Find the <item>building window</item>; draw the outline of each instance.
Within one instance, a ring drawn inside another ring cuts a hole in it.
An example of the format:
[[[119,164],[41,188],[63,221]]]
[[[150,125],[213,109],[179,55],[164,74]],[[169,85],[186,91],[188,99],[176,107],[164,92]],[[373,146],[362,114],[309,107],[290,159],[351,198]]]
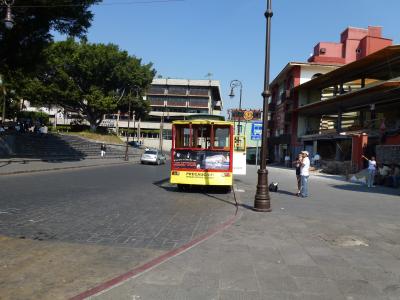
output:
[[[186,87],[170,86],[168,89],[168,94],[175,95],[186,95],[187,93],[187,89]]]
[[[148,91],[148,94],[162,94],[162,96],[165,92],[166,88],[163,86],[151,86]]]
[[[321,73],[317,73],[315,74],[310,78],[313,79],[314,79],[322,75]]]
[[[165,98],[160,96],[148,96],[148,100],[149,100],[151,106],[164,106],[164,102]]]
[[[171,98],[167,98],[167,106],[182,106],[186,107],[187,98],[175,97],[169,97]]]
[[[209,101],[209,99],[207,98],[190,98],[189,101],[189,106],[192,107],[208,107]]]
[[[208,88],[196,87],[190,87],[189,92],[190,95],[201,96],[208,96],[209,90],[208,92]]]

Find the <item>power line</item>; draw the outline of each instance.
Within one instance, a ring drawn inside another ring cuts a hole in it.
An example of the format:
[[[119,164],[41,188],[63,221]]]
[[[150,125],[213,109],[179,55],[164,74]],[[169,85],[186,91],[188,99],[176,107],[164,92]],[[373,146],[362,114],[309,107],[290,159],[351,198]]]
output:
[[[187,0],[151,0],[147,1],[143,0],[139,1],[127,1],[123,2],[121,1],[110,3],[96,3],[92,5],[103,6],[115,6],[130,5],[151,4],[162,3],[183,2]],[[72,4],[74,3],[66,4],[41,5],[14,5],[11,7],[16,8],[45,8],[66,7],[77,7],[91,5],[93,4],[84,3],[80,3]]]

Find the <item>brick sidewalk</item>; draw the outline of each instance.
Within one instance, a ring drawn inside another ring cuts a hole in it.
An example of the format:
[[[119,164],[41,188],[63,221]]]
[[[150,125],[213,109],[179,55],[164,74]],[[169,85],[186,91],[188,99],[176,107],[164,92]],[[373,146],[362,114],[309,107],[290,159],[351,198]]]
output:
[[[252,206],[254,191],[249,189],[255,181],[254,175],[238,180],[238,189],[245,187],[246,193],[238,193],[242,204],[243,217],[225,231],[213,237],[194,248],[171,259],[144,273],[132,278],[117,286],[92,297],[92,299],[142,299],[275,299],[341,299],[345,300],[368,299],[400,299],[400,226],[398,222],[400,203],[398,196],[389,194],[384,189],[371,191],[359,186],[329,178],[317,177],[311,179],[311,196],[306,199],[294,197],[291,190],[295,191],[295,180],[291,171],[272,169],[270,173],[270,179],[280,182],[281,192],[271,194],[273,201],[273,213],[256,213],[244,207]]]

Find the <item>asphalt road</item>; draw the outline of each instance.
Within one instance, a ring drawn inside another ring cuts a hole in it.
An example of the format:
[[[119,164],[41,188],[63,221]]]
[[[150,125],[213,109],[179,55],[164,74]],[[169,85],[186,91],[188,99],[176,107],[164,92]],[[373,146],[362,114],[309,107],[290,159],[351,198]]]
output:
[[[182,193],[168,183],[169,173],[169,164],[160,166],[129,164],[6,176],[0,178],[0,299],[67,299],[102,282],[126,272],[151,260],[174,248],[186,243],[202,234],[232,216],[235,211],[232,194],[221,194],[200,190],[190,193]]]
[[[234,212],[234,206],[228,202],[233,201],[231,194],[210,194],[202,191],[195,193],[181,193],[168,184],[169,174],[169,165],[160,166],[142,165],[129,165],[91,168],[71,171],[48,172],[37,174],[18,175],[0,178],[0,235],[43,241],[57,241],[126,246],[167,250],[189,241],[195,236],[205,232],[209,227],[222,222]]]

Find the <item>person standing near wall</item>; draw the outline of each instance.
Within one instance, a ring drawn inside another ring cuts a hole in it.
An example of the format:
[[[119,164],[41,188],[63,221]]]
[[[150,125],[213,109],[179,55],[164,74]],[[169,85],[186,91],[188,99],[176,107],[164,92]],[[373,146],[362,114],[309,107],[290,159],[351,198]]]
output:
[[[301,191],[301,170],[302,154],[298,154],[297,160],[293,163],[295,167],[296,171],[297,188],[298,190],[296,194],[296,196],[298,196],[299,198]]]
[[[377,163],[374,156],[371,157],[371,160],[370,160],[366,157],[363,154],[362,157],[363,158],[368,161],[368,170],[367,185],[369,188],[374,187],[374,180],[376,172],[377,164]]]
[[[306,197],[308,197],[308,187],[309,171],[310,165],[309,152],[307,151],[303,151],[301,152],[302,156],[300,172],[301,180],[301,196],[305,198]]]
[[[290,166],[290,157],[288,153],[287,152],[284,158],[285,163],[285,167],[289,168]]]
[[[106,153],[106,147],[105,143],[102,143],[101,146],[101,157],[104,157]]]

